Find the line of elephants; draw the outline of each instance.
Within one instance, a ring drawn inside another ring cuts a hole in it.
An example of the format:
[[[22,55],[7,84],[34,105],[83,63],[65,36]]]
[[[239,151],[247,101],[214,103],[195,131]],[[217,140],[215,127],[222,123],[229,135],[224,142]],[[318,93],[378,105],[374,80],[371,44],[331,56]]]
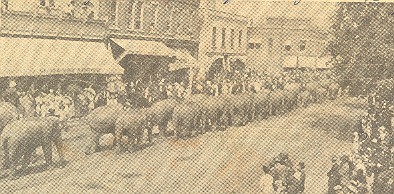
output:
[[[152,138],[152,128],[156,125],[159,129],[160,135],[166,137],[174,134],[177,138],[204,133],[208,130],[223,130],[230,126],[241,126],[253,121],[284,113],[300,106],[306,106],[311,103],[320,102],[326,99],[336,99],[340,86],[334,82],[323,83],[319,82],[311,82],[304,85],[297,83],[288,83],[284,88],[271,91],[264,89],[257,93],[247,93],[232,95],[209,96],[202,94],[196,94],[185,100],[166,99],[155,103],[149,107],[136,109],[128,109],[120,105],[107,105],[95,109],[86,116],[80,119],[81,124],[88,125],[90,129],[87,133],[84,153],[88,155],[92,154],[100,149],[99,140],[105,134],[113,134],[115,138],[113,145],[117,153],[126,150],[132,151],[137,146],[141,145],[142,139],[146,138],[151,144]],[[17,118],[17,109],[9,103],[3,102],[0,108],[0,116],[1,150],[3,154],[3,169],[10,170],[16,172],[17,166],[21,163],[24,170],[29,165],[31,156],[37,147],[42,146],[47,166],[52,164],[52,144],[54,144],[59,152],[60,160],[64,161],[64,157],[61,132],[69,127],[68,121],[63,121],[57,117],[41,117]],[[168,132],[167,127],[169,122],[172,122],[174,129],[173,133]],[[126,136],[127,142],[121,139]]]

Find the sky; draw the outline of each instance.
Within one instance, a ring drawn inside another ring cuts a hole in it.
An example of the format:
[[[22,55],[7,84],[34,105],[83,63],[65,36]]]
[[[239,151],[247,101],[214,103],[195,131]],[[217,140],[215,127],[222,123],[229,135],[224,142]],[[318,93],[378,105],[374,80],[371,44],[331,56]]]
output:
[[[334,14],[337,5],[333,2],[328,2],[306,1],[302,0],[298,5],[294,5],[294,0],[278,1],[254,0],[232,0],[227,4],[223,4],[223,0],[217,0],[216,9],[223,11],[230,12],[251,17],[256,22],[267,17],[278,17],[303,18],[303,19],[307,18],[312,20],[313,24],[323,29],[326,29],[330,26],[331,22],[329,18]]]

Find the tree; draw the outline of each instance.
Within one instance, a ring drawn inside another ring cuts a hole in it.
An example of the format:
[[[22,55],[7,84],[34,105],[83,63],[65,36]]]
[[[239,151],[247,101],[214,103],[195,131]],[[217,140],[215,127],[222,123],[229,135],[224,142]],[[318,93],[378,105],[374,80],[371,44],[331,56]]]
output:
[[[349,85],[353,88],[359,88],[364,85],[368,90],[377,81],[384,79],[393,78],[394,74],[394,40],[393,36],[394,28],[394,4],[390,3],[356,3],[338,3],[336,13],[333,17],[333,24],[331,28],[332,39],[329,43],[328,50],[333,57],[333,61],[334,69],[339,77],[342,85]]]

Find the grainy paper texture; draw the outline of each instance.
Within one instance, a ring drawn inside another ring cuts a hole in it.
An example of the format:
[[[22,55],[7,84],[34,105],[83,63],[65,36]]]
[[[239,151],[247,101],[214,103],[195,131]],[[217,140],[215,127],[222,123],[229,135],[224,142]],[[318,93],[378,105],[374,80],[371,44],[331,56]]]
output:
[[[393,178],[393,118],[394,70],[394,4],[386,1],[329,1],[187,0],[1,0],[0,25],[0,153],[0,193],[250,193],[325,194],[344,193],[365,194],[370,193],[383,194],[394,193]]]

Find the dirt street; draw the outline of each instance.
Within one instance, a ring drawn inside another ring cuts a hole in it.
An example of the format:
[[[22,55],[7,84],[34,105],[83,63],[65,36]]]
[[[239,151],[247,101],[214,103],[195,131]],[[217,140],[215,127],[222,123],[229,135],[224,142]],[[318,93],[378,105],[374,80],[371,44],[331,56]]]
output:
[[[243,127],[234,127],[224,131],[210,132],[187,140],[165,139],[157,139],[154,145],[133,153],[115,155],[111,150],[103,151],[87,157],[82,154],[83,138],[86,127],[82,126],[74,127],[69,134],[65,134],[67,145],[67,158],[71,162],[63,169],[57,169],[42,172],[33,167],[33,173],[14,181],[4,179],[0,180],[0,186],[6,191],[21,193],[54,193],[54,188],[63,193],[196,193],[256,193],[261,172],[261,165],[269,163],[271,159],[281,152],[288,152],[294,164],[303,160],[306,165],[306,193],[311,194],[325,193],[327,182],[327,174],[331,165],[330,159],[334,155],[349,153],[351,149],[350,141],[351,137],[350,133],[346,132],[354,126],[355,120],[363,111],[349,106],[340,105],[336,102],[328,102],[323,104],[295,110],[288,114],[249,124]]]

